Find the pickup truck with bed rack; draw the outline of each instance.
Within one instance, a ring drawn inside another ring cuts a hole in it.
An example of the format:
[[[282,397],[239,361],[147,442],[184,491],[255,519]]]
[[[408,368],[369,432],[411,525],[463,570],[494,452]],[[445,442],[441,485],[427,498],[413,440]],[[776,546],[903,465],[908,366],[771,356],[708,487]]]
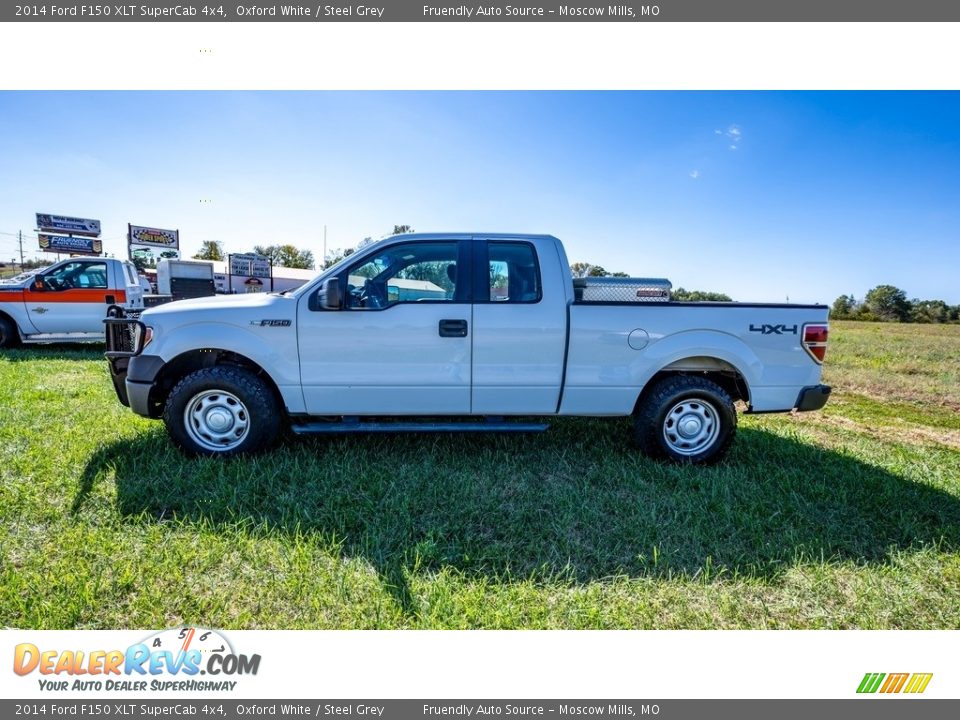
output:
[[[634,442],[648,455],[692,464],[719,461],[735,437],[737,400],[751,413],[817,410],[825,404],[831,389],[819,382],[828,334],[826,305],[670,302],[668,281],[615,278],[573,280],[562,242],[550,235],[439,233],[392,236],[363,248],[292,292],[193,299],[146,310],[140,318],[107,318],[107,356],[117,397],[139,415],[163,419],[173,442],[187,453],[224,456],[260,451],[275,443],[285,423],[296,433],[395,432],[534,432],[546,429],[548,418],[563,416],[634,417]]]

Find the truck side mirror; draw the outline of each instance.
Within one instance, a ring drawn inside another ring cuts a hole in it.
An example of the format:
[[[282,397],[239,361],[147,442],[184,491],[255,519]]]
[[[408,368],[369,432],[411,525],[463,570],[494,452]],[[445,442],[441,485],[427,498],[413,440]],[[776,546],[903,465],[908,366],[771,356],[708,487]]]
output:
[[[43,280],[41,276],[36,276],[33,281],[32,286],[33,291],[40,292],[46,291],[46,287]]]
[[[341,307],[341,300],[339,282],[339,278],[335,277],[325,279],[315,295],[316,300],[312,305],[311,309],[316,310],[339,310]]]

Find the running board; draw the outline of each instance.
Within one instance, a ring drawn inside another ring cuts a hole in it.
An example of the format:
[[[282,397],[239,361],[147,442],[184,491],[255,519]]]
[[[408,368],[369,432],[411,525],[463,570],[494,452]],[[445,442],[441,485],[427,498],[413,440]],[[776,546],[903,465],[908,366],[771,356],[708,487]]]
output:
[[[38,333],[22,336],[22,342],[26,344],[85,342],[104,342],[104,332],[97,333]]]
[[[538,433],[549,429],[548,423],[529,423],[498,421],[466,422],[406,422],[348,421],[346,422],[317,422],[291,425],[291,430],[297,435],[314,434],[388,433],[418,432],[423,433],[462,433],[485,432],[510,433]]]

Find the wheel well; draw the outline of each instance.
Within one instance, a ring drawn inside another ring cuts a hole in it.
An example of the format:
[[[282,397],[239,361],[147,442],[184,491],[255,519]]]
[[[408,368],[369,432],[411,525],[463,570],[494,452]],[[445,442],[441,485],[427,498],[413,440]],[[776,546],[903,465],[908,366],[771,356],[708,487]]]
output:
[[[0,311],[0,320],[5,320],[9,322],[12,326],[13,331],[16,335],[16,341],[19,342],[22,336],[20,328],[17,321],[10,315],[4,311]]]
[[[663,379],[680,375],[704,377],[719,385],[734,401],[741,400],[749,405],[749,388],[743,376],[735,367],[723,361],[709,359],[714,367],[708,367],[698,368],[697,365],[703,363],[680,361],[672,364],[659,371],[651,377],[639,394],[634,410],[651,390]],[[692,360],[702,360],[698,358]]]
[[[196,370],[221,365],[229,365],[249,370],[267,383],[282,408],[285,404],[276,384],[267,372],[255,362],[239,353],[213,348],[204,348],[183,353],[164,365],[155,379],[150,395],[150,416],[156,418],[161,417],[168,397],[172,389],[180,380]]]

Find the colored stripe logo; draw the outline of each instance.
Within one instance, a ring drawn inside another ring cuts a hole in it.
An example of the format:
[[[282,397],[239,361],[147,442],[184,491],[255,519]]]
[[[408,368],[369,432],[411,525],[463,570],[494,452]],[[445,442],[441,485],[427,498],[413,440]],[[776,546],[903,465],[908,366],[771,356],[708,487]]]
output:
[[[923,693],[933,676],[933,673],[866,673],[856,691],[859,694],[871,694],[875,693],[888,694],[902,693],[909,694],[916,694]]]

